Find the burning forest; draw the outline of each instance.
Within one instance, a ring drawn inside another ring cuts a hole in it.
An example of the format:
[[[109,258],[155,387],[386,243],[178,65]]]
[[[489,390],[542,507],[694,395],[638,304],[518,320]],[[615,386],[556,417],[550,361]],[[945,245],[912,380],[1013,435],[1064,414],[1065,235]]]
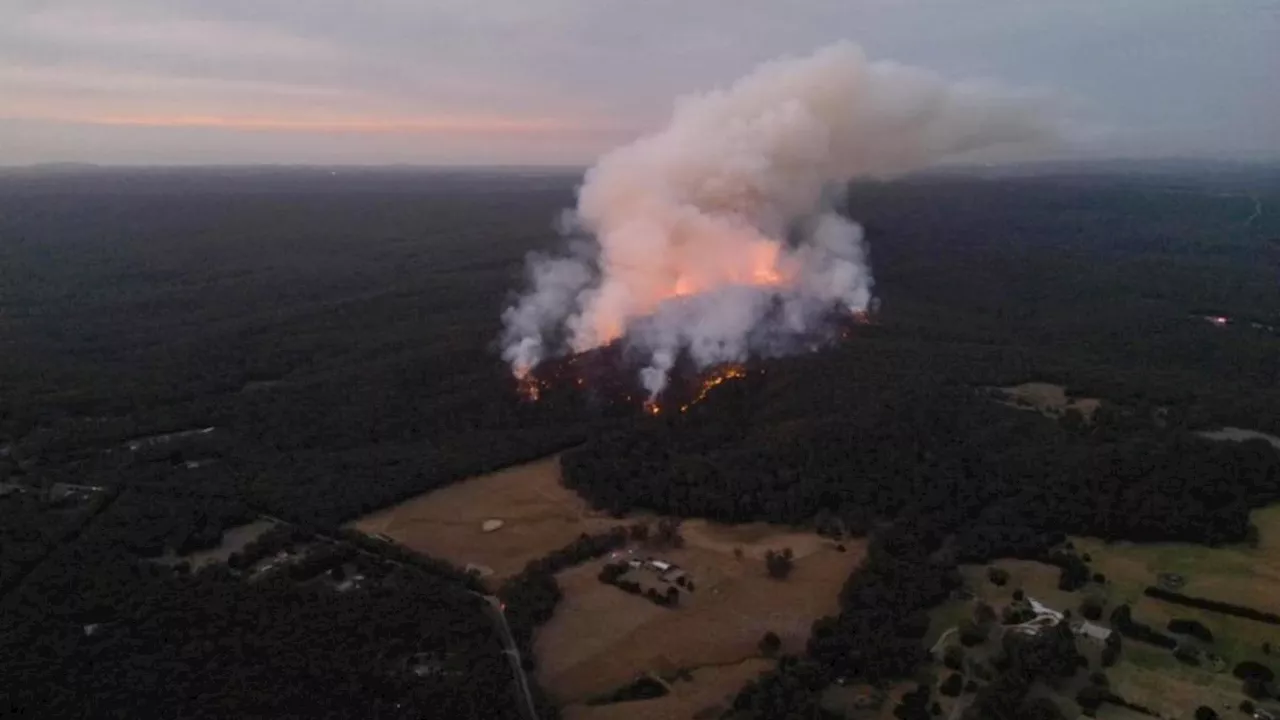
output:
[[[680,356],[669,370],[669,376],[661,392],[653,395],[640,381],[644,358],[622,339],[602,347],[551,359],[515,378],[515,390],[523,401],[533,403],[571,398],[600,406],[638,408],[648,415],[659,416],[675,413],[687,413],[722,385],[766,373],[760,358],[702,367],[692,357]],[[874,323],[874,315],[868,311],[831,316],[820,332],[809,338],[807,347],[814,348],[856,337],[857,329]]]
[[[528,288],[503,314],[502,353],[526,398],[535,399],[568,367],[595,365],[595,357],[623,356],[649,412],[662,413],[668,384],[675,375],[725,382],[724,368],[742,367],[751,359],[809,350],[847,331],[848,324],[831,319],[863,316],[872,306],[874,284],[861,226],[839,212],[843,184],[855,178],[902,173],[969,152],[1000,145],[1036,142],[1053,135],[1037,104],[1025,96],[979,84],[951,82],[926,71],[889,63],[868,61],[857,46],[844,42],[803,58],[768,62],[728,88],[681,100],[665,128],[606,154],[585,176],[574,208],[561,223],[569,245],[561,255],[528,258]],[[600,382],[579,373],[573,381]]]

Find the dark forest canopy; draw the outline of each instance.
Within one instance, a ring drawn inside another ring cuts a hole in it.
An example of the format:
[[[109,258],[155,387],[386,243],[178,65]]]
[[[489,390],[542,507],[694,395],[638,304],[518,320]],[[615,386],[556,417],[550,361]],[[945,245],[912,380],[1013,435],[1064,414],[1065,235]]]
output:
[[[1210,443],[1194,431],[1227,425],[1280,433],[1280,245],[1280,187],[1270,175],[1215,184],[1192,175],[921,178],[851,186],[846,209],[865,225],[882,308],[874,324],[820,353],[753,363],[748,377],[721,385],[688,412],[649,418],[583,388],[553,386],[538,405],[520,402],[492,344],[526,251],[555,247],[554,218],[572,199],[572,178],[383,172],[105,172],[0,179],[0,266],[6,269],[0,374],[0,480],[32,490],[0,496],[0,678],[0,710],[55,706],[63,718],[96,712],[196,716],[190,697],[210,716],[348,715],[374,695],[390,698],[381,715],[447,706],[454,717],[499,717],[511,710],[511,676],[480,603],[446,576],[400,569],[368,591],[337,594],[322,583],[247,583],[230,571],[170,571],[148,559],[217,545],[223,530],[266,513],[325,532],[358,515],[461,478],[567,448],[567,483],[595,504],[622,514],[639,508],[722,519],[834,524],[873,535],[873,556],[845,587],[840,615],[819,622],[808,653],[743,695],[739,705],[762,716],[813,697],[770,695],[850,673],[881,679],[906,673],[919,659],[919,611],[954,584],[953,563],[1007,555],[1040,558],[1063,532],[1138,540],[1247,541],[1249,508],[1277,499],[1277,454],[1266,442]],[[989,389],[1033,380],[1060,383],[1073,395],[1105,400],[1092,425],[1056,420],[996,403]],[[462,686],[446,674],[406,674],[406,659],[448,644],[477,669]],[[123,695],[118,688],[146,686],[158,666],[175,668],[167,693]],[[541,583],[527,612],[538,618],[554,609],[554,587]],[[50,499],[55,482],[91,486],[82,499]],[[272,699],[253,688],[256,675],[288,686]],[[409,634],[423,642],[387,645],[381,637]],[[402,591],[430,600],[410,608]],[[1256,200],[1269,210],[1248,224]]]

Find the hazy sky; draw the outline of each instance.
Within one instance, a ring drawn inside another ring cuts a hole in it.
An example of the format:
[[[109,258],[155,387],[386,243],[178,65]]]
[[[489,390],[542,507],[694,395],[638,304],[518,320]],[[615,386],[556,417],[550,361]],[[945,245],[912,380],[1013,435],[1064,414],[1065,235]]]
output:
[[[726,83],[767,58],[805,53],[842,38],[860,43],[871,57],[920,65],[954,78],[977,76],[1053,93],[1079,134],[1073,154],[1280,157],[1280,0],[600,0],[3,0],[0,4],[0,165],[64,160],[109,163],[587,163],[601,150],[661,124],[674,96]]]

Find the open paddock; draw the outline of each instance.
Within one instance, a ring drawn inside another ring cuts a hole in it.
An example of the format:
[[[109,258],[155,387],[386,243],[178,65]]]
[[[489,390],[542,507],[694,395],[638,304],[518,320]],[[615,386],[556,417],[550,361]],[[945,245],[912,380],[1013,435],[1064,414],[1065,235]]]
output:
[[[623,522],[591,510],[581,498],[560,483],[560,456],[553,456],[459,482],[410,499],[352,522],[349,526],[369,534],[383,534],[413,550],[450,561],[459,566],[473,564],[492,569],[494,584],[521,571],[527,563],[569,544],[581,534],[602,532]],[[482,526],[488,520],[502,520],[500,528],[486,533]]]
[[[760,656],[759,641],[768,630],[780,635],[784,652],[802,651],[813,620],[838,611],[838,594],[848,576],[861,561],[865,548],[861,541],[853,541],[843,553],[827,540],[797,558],[791,575],[782,581],[769,578],[762,560],[744,550],[741,559],[734,552],[697,546],[697,532],[686,535],[686,547],[657,553],[661,558],[679,565],[696,584],[694,593],[681,592],[679,607],[666,608],[598,581],[596,576],[606,559],[562,571],[557,577],[565,597],[553,617],[535,636],[539,683],[561,704],[579,703],[631,681],[641,673],[669,674],[680,668],[694,669],[696,685],[697,668],[732,665]],[[756,549],[785,546],[764,533],[754,543]],[[779,529],[777,539],[781,541],[791,534]]]

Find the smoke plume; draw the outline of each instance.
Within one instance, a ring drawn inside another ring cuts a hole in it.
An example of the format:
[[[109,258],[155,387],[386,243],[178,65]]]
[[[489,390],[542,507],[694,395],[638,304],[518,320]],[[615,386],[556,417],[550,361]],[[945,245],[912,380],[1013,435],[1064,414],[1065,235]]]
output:
[[[567,214],[564,233],[586,239],[559,257],[531,257],[527,265],[531,288],[504,312],[503,355],[520,378],[549,355],[589,350],[623,338],[648,360],[640,381],[656,397],[678,357],[685,354],[699,367],[745,360],[750,353],[783,353],[811,334],[835,310],[860,313],[872,302],[873,283],[859,225],[833,211],[828,190],[853,178],[901,173],[967,152],[997,145],[1041,140],[1051,133],[1036,104],[1019,95],[976,83],[952,83],[924,70],[883,62],[869,63],[856,45],[842,42],[806,57],[767,62],[729,88],[679,100],[665,129],[605,154],[585,176],[574,212]]]

